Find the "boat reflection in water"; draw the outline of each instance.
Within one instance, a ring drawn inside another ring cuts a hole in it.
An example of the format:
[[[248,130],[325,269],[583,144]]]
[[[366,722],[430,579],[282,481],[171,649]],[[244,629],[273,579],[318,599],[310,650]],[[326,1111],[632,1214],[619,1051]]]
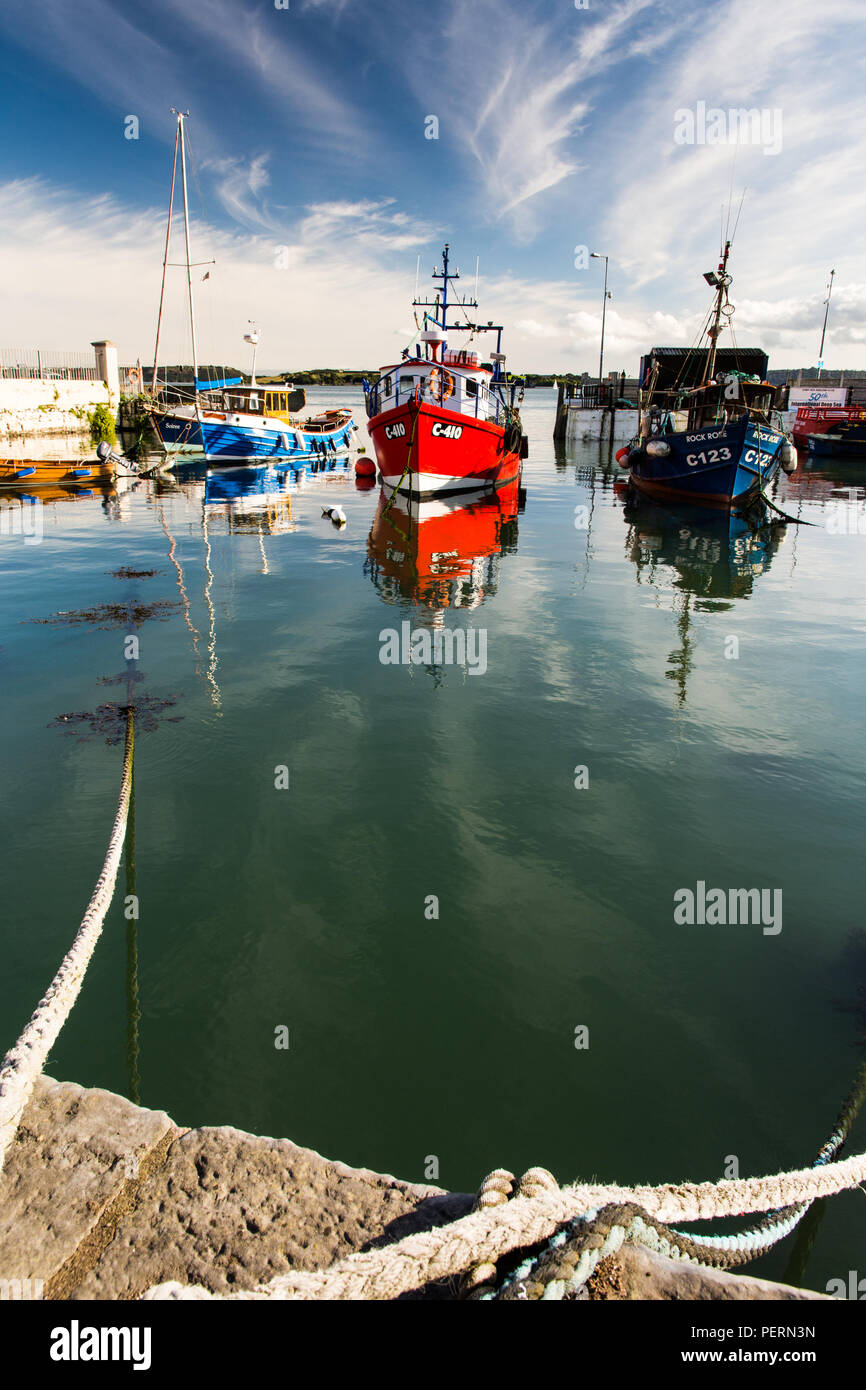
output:
[[[30,493],[24,485],[17,489],[8,488],[0,494],[0,536],[24,536],[26,543],[35,544],[41,541],[48,513],[60,505],[97,499],[101,501],[103,511],[112,520],[119,520],[121,499],[126,490],[120,491],[112,481],[96,480],[92,486],[45,485]]]
[[[692,612],[723,612],[734,607],[734,601],[751,598],[756,579],[767,571],[788,529],[784,523],[774,524],[765,512],[747,516],[679,505],[674,509],[630,492],[623,508],[627,524],[626,553],[635,565],[638,581],[661,590],[673,584],[680,646],[669,654],[667,678],[676,684],[680,709],[686,704],[688,677],[693,667],[694,638],[691,631]]]
[[[498,590],[500,557],[517,549],[517,517],[524,501],[519,476],[500,489],[441,496],[427,500],[394,493],[383,486],[368,542],[368,558],[365,567],[384,602],[395,604],[407,601],[426,611],[428,624],[443,623],[446,609],[474,610]]]
[[[278,470],[271,468],[247,468],[207,474],[205,481],[204,508],[209,515],[225,517],[228,531],[273,534],[294,530],[291,500],[292,494],[298,490],[298,481],[293,470]]]
[[[295,529],[292,513],[291,495],[301,492],[306,481],[334,476],[345,478],[349,470],[349,461],[340,459],[307,468],[280,467],[273,465],[247,466],[235,469],[207,470],[204,477],[205,485],[204,506],[210,515],[225,516],[229,531],[274,534]],[[194,466],[184,472],[187,479],[197,471]]]

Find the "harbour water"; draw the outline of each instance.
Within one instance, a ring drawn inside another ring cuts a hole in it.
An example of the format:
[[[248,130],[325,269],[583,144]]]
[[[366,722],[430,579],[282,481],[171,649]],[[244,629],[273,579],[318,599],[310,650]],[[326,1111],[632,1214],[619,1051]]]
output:
[[[346,1162],[469,1191],[494,1167],[548,1166],[559,1179],[658,1182],[765,1173],[811,1163],[866,1052],[866,951],[857,905],[862,894],[866,552],[863,487],[830,467],[779,479],[774,501],[814,525],[738,533],[720,518],[626,502],[604,444],[557,454],[551,441],[555,392],[528,391],[523,414],[531,443],[518,510],[473,528],[444,523],[432,559],[435,582],[413,580],[413,534],[373,527],[380,495],[338,468],[262,504],[206,502],[203,476],[142,482],[119,495],[60,498],[0,525],[0,656],[5,702],[0,830],[5,850],[0,1022],[5,1049],[17,1036],[71,940],[101,863],[116,803],[121,750],[84,724],[53,726],[55,718],[124,699],[125,686],[99,683],[128,671],[126,637],[139,637],[137,698],[176,699],[136,741],[134,874],[124,875],[82,992],[47,1068],[49,1075],[125,1093],[187,1125],[221,1124],[289,1138]],[[862,1263],[863,1201],[856,1189],[811,1212],[803,1232],[750,1269],[820,1289]],[[782,906],[773,921],[686,925],[675,921],[675,894],[765,888]],[[407,622],[411,633],[465,629],[485,664],[386,662],[381,655]],[[65,612],[163,600],[174,606],[133,628],[109,612],[85,621],[32,622]],[[361,392],[310,391],[310,405],[352,404],[362,421]],[[338,502],[348,520],[339,530],[321,512]],[[483,554],[462,552],[475,535]]]

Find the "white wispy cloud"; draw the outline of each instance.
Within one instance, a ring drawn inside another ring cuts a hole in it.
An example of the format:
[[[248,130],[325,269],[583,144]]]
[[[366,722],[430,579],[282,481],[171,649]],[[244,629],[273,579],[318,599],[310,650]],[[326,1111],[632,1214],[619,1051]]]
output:
[[[119,7],[114,0],[44,0],[36,6],[27,0],[5,0],[0,10],[0,30],[32,51],[40,62],[50,62],[73,77],[112,113],[122,139],[122,113],[136,114],[148,131],[158,130],[167,141],[174,134],[170,108],[179,104],[193,111],[196,147],[204,159],[239,158],[226,117],[228,96],[233,107],[247,99],[259,106],[270,137],[290,138],[295,146],[327,147],[330,153],[356,154],[369,135],[365,115],[334,81],[327,54],[302,50],[292,37],[290,12],[246,4],[241,0],[208,0],[208,4],[190,4],[185,0],[150,0],[147,8]],[[215,61],[232,74],[229,94],[222,81],[210,81]]]
[[[214,176],[214,185],[217,198],[224,211],[236,222],[242,226],[260,230],[273,230],[278,222],[278,214],[272,214],[262,199],[270,182],[267,154],[260,154],[249,160],[238,157],[210,160],[206,166]]]
[[[323,365],[376,366],[393,357],[396,342],[409,338],[416,253],[422,252],[426,272],[439,247],[439,229],[423,224],[389,200],[336,201],[308,206],[289,225],[243,233],[218,229],[197,219],[193,225],[193,259],[216,259],[207,282],[196,281],[201,359],[237,364],[248,318],[259,320],[263,331],[260,359],[263,370]],[[126,362],[151,356],[163,254],[164,208],[135,211],[110,194],[86,199],[33,178],[0,184],[0,292],[8,344],[78,350],[97,337],[114,338]],[[506,324],[505,347],[513,370],[595,370],[601,324],[600,287],[588,280],[537,278],[511,273],[481,278],[482,315]],[[777,366],[814,360],[825,288],[821,283],[807,293],[743,299],[737,310],[739,339],[771,347]],[[607,304],[605,367],[633,373],[641,353],[654,344],[693,341],[705,306],[702,301],[683,312],[664,312],[649,298],[628,294]],[[859,356],[866,337],[866,283],[857,280],[834,289],[830,338]],[[183,269],[172,269],[163,336],[163,360],[189,361]],[[179,237],[169,259],[182,260]]]
[[[421,227],[396,206],[386,202],[336,203],[308,206],[292,224],[243,234],[194,220],[193,260],[216,259],[206,283],[198,270],[195,285],[201,360],[238,363],[248,318],[256,318],[262,325],[262,369],[310,365],[369,365],[394,354],[393,325],[404,323],[414,281],[415,247],[429,242],[434,229]],[[150,360],[162,267],[165,209],[133,210],[110,194],[87,199],[34,178],[0,184],[0,297],[8,342],[76,350],[105,335],[117,342],[123,361]],[[189,361],[189,338],[183,269],[170,269],[162,352],[163,360]],[[177,226],[169,261],[182,261],[181,237]]]
[[[336,84],[326,47],[320,56],[294,42],[289,17],[292,12],[244,5],[241,0],[210,0],[206,6],[188,4],[186,0],[168,0],[180,19],[199,33],[203,42],[217,46],[236,72],[239,83],[252,80],[256,99],[267,96],[295,141],[302,136],[317,143],[338,141],[337,150],[356,151],[369,137],[368,122],[363,112],[347,98],[345,84]]]
[[[663,87],[641,88],[626,100],[612,132],[619,141],[626,130],[639,132],[639,177],[623,162],[612,167],[604,236],[637,289],[690,263],[696,276],[711,262],[719,237],[720,209],[732,190],[748,189],[737,239],[734,272],[738,286],[748,282],[784,296],[796,284],[809,297],[817,267],[859,241],[862,218],[860,189],[866,169],[866,138],[861,115],[860,76],[845,64],[833,63],[831,72],[818,59],[849,39],[853,13],[847,0],[829,0],[818,8],[809,0],[789,0],[782,23],[771,22],[776,8],[750,0],[730,0],[694,16],[690,31],[665,66]],[[780,153],[766,156],[760,144],[676,145],[673,138],[677,110],[694,109],[698,100],[722,111],[745,107],[780,113],[782,144]],[[747,63],[719,64],[720,52],[749,52]],[[760,19],[760,42],[756,42],[756,24]]]
[[[5,32],[15,43],[31,50],[40,63],[51,63],[77,80],[105,106],[108,118],[117,122],[118,141],[123,138],[123,114],[136,114],[145,128],[162,130],[167,138],[174,125],[169,109],[189,91],[189,64],[163,28],[148,22],[148,16],[132,7],[121,10],[110,0],[77,0],[74,6],[53,0],[35,5],[26,0],[5,0],[0,9],[0,33]]]
[[[628,54],[627,31],[655,0],[623,0],[605,12],[564,10],[541,20],[538,10],[500,0],[454,0],[443,31],[444,57],[436,66],[436,82],[431,84],[429,63],[408,53],[409,77],[419,98],[449,126],[457,126],[457,144],[465,145],[477,163],[481,181],[481,202],[492,219],[510,218],[519,234],[528,239],[536,225],[527,205],[583,168],[584,160],[576,154],[576,138],[591,110],[599,80]]]

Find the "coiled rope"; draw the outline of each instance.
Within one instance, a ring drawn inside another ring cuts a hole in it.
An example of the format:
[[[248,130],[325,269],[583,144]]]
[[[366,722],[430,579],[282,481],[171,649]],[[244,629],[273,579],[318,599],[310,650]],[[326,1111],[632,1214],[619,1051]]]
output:
[[[37,1079],[58,1036],[79,994],[88,963],[101,933],[105,917],[111,902],[124,843],[132,782],[134,743],[134,713],[131,704],[128,709],[123,769],[118,806],[103,866],[76,936],[48,989],[14,1047],[7,1053],[0,1071],[0,1172]]]

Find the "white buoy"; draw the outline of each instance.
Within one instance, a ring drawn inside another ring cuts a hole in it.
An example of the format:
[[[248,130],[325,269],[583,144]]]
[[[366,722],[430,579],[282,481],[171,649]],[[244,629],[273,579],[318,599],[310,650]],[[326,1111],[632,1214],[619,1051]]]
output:
[[[798,462],[796,450],[794,446],[787,438],[780,447],[779,454],[781,466],[784,472],[790,474],[796,470]]]
[[[347,519],[342,508],[338,506],[331,508],[324,508],[322,513],[323,517],[329,517],[335,526],[341,527],[346,524]]]

